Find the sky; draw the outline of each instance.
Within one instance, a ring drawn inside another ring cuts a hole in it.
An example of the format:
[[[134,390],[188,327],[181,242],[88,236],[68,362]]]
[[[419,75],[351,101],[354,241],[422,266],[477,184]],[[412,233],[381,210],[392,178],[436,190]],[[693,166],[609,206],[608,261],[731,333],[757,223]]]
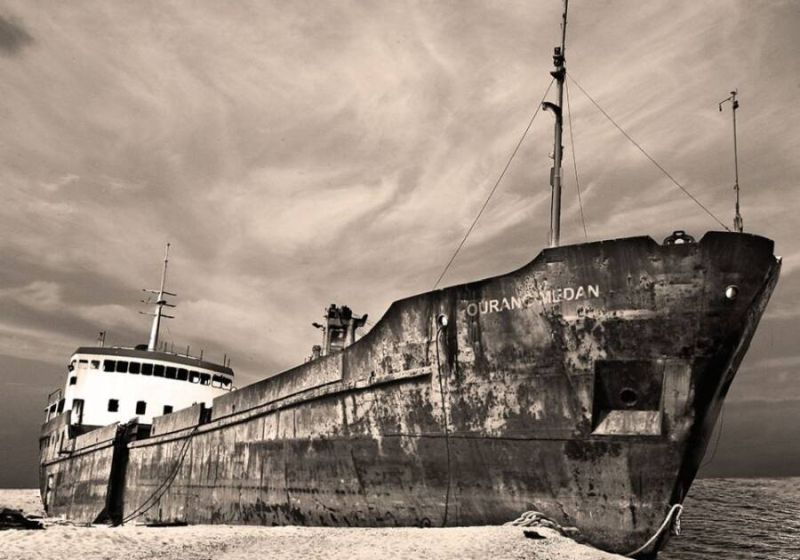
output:
[[[166,322],[161,340],[218,361],[229,355],[240,387],[303,361],[320,335],[311,325],[330,303],[345,304],[376,321],[392,301],[431,289],[501,172],[549,84],[553,48],[560,39],[560,1],[345,1],[317,2],[109,1],[56,3],[0,0],[0,313],[0,451],[35,439],[47,393],[65,384],[67,359],[77,346],[94,344],[99,330],[107,331],[107,345],[147,343],[149,324],[141,288],[158,288],[165,242],[172,243],[167,289],[177,293],[175,319]],[[784,260],[781,280],[728,398],[734,402],[794,401],[788,413],[800,426],[800,346],[794,326],[800,317],[800,253],[796,223],[800,200],[800,4],[795,1],[695,1],[571,0],[567,36],[567,71],[641,146],[730,228],[733,216],[733,159],[730,103],[719,113],[717,104],[737,87],[741,106],[737,115],[742,211],[746,231],[771,237]],[[565,130],[563,244],[647,234],[660,241],[677,228],[696,236],[722,227],[677,188],[610,124],[572,82],[568,82],[572,129]],[[553,116],[540,112],[486,210],[441,284],[448,285],[508,272],[532,260],[548,241]],[[573,163],[578,171],[586,233],[582,227]]]

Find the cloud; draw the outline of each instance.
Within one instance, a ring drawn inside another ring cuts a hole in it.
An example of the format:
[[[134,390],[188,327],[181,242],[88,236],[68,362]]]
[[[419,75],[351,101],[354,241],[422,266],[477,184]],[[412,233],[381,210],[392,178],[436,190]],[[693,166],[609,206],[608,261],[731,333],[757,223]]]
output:
[[[50,182],[44,182],[40,183],[41,187],[46,191],[50,193],[53,193],[69,185],[74,183],[80,179],[79,175],[71,174],[66,174]]]
[[[34,39],[17,18],[7,17],[0,15],[0,53],[7,55],[14,55],[21,51],[24,47],[33,43]]]
[[[768,307],[768,308],[764,316],[765,319],[786,320],[791,320],[800,317],[800,304],[796,304],[793,306],[788,308],[784,307],[775,308],[775,306]]]
[[[62,303],[60,295],[61,291],[60,286],[54,282],[42,281],[35,281],[28,285],[21,287],[0,289],[0,299],[11,300],[36,309],[42,311],[49,312],[54,311],[60,307]]]
[[[165,326],[164,336],[178,346],[231,354],[243,377],[254,379],[303,360],[318,334],[309,325],[332,300],[378,318],[392,300],[430,289],[491,189],[548,83],[552,48],[558,38],[558,7],[511,1],[502,6],[466,1],[456,11],[446,4],[331,4],[310,10],[298,4],[255,2],[222,7],[214,3],[164,3],[157,15],[145,5],[112,1],[103,11],[78,4],[58,4],[47,9],[23,2],[17,8],[38,48],[0,69],[2,112],[0,171],[5,203],[0,209],[0,248],[4,325],[22,327],[31,349],[57,338],[59,351],[74,343],[91,343],[98,330],[108,329],[118,343],[133,344],[147,337],[148,319],[137,314],[140,289],[157,284],[164,242],[174,243],[168,283],[179,295],[176,319]],[[570,72],[637,141],[727,224],[732,215],[730,120],[715,107],[737,79],[740,89],[742,201],[747,231],[767,231],[787,257],[781,282],[768,312],[788,313],[798,292],[791,258],[796,237],[792,212],[800,176],[796,83],[792,10],[780,2],[766,8],[721,1],[680,7],[619,2],[580,5],[571,12],[567,53]],[[589,240],[646,233],[660,240],[676,228],[698,235],[717,226],[618,133],[575,87],[570,90],[576,148]],[[532,259],[547,243],[552,115],[542,112],[443,284],[466,281],[510,270]],[[571,166],[571,147],[567,144],[562,236],[565,243],[584,241]],[[782,340],[775,353],[790,356],[792,345]]]
[[[790,356],[780,356],[761,360],[747,366],[752,369],[761,370],[784,369],[793,369],[800,366],[800,355],[794,355]]]

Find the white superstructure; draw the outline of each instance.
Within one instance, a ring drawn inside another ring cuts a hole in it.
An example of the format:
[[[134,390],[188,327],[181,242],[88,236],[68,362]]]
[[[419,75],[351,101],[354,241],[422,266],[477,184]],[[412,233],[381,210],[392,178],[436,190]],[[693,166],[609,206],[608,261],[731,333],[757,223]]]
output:
[[[103,426],[116,421],[126,422],[138,416],[139,423],[150,424],[154,417],[199,403],[211,406],[213,398],[231,390],[233,385],[233,371],[229,368],[201,360],[169,353],[122,348],[79,348],[70,359],[68,375],[62,406],[72,410],[71,421],[72,425]]]
[[[116,422],[124,423],[136,418],[142,424],[151,424],[154,417],[199,403],[210,407],[214,398],[233,389],[234,372],[227,364],[221,365],[188,355],[184,355],[157,350],[161,318],[172,318],[163,313],[163,307],[174,307],[165,300],[166,295],[175,295],[165,290],[169,248],[167,244],[161,281],[160,290],[144,290],[156,294],[154,317],[148,345],[142,345],[135,348],[109,347],[82,347],[77,349],[70,359],[66,384],[62,395],[49,399],[46,415],[48,420],[66,410],[71,410],[70,425],[89,427],[103,426]]]

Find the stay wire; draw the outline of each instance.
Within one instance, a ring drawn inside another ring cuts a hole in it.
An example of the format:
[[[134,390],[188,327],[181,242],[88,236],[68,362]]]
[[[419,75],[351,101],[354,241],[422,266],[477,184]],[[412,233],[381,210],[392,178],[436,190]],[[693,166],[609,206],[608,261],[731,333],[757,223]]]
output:
[[[438,324],[436,334],[436,352],[437,372],[441,398],[446,451],[447,481],[447,485],[445,499],[445,506],[442,524],[442,527],[446,527],[448,518],[449,504],[452,482],[450,439],[449,426],[449,420],[447,411],[447,407],[440,360],[439,339],[444,327]]]
[[[707,466],[712,463],[715,457],[721,437],[724,425],[724,402],[720,412],[719,427],[717,431],[717,435],[712,452],[709,458],[701,464],[701,468]]]
[[[565,82],[565,87],[567,102],[569,131],[572,156],[572,160],[574,171],[578,198],[581,220],[585,238],[588,242],[588,235],[585,220],[582,202],[581,191],[577,167],[575,152],[573,129],[571,114],[572,113],[571,108],[569,90],[567,83]]]
[[[441,273],[432,289],[436,289],[454,261],[480,218],[505,175],[529,131],[536,117],[540,111],[543,103],[552,86],[554,78],[547,87],[543,96],[524,131],[494,185],[475,218],[469,227],[460,243]]]
[[[663,167],[614,120],[585,90],[575,79],[572,75],[568,73],[569,78],[606,118],[640,151],[666,176],[681,190],[692,200],[727,231],[732,231],[723,222],[704,205],[680,183]]]

